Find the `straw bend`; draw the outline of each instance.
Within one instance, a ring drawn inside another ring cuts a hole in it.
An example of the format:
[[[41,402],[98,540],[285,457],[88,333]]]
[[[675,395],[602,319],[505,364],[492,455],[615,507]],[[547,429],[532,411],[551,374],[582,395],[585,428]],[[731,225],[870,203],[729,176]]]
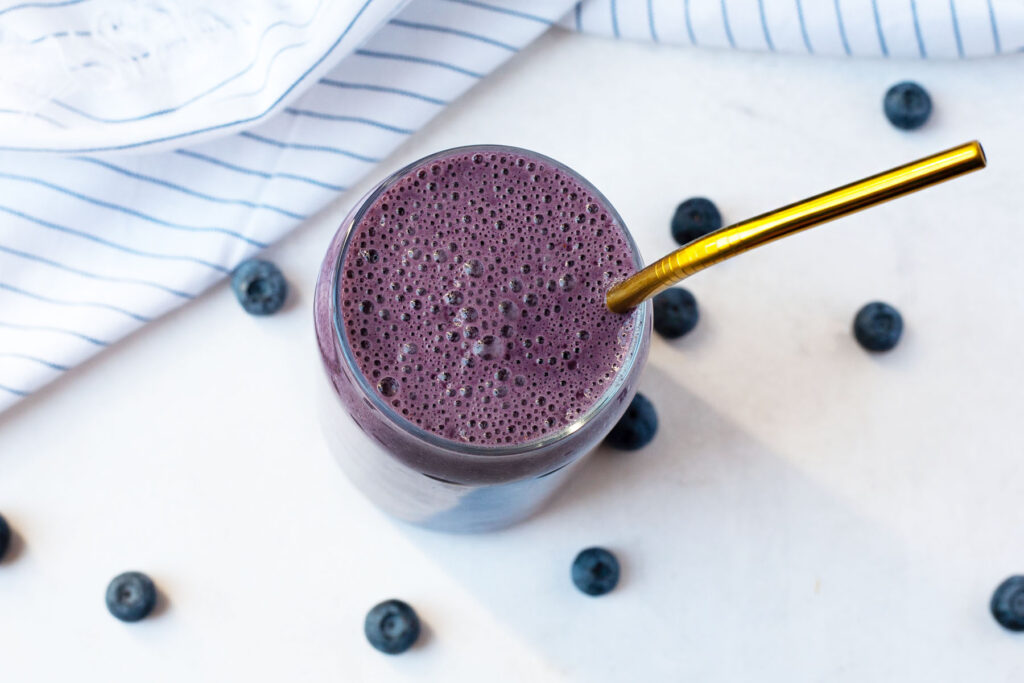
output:
[[[775,240],[874,205],[984,167],[986,163],[985,154],[979,142],[973,141],[904,165],[721,229],[687,244],[612,287],[606,295],[606,305],[613,312],[624,313],[648,298],[689,276],[714,264]]]

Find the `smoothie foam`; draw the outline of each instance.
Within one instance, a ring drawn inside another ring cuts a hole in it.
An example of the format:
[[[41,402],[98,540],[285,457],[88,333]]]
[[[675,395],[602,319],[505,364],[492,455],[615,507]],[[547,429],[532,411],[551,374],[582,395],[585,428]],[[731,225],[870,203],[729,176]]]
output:
[[[409,423],[448,440],[482,446],[508,446],[526,443],[556,433],[582,416],[601,398],[626,359],[636,331],[635,314],[613,314],[603,306],[607,287],[634,272],[632,250],[613,210],[572,172],[545,159],[515,153],[458,150],[415,167],[376,196],[353,227],[339,272],[338,305],[345,340],[358,369],[376,395]]]

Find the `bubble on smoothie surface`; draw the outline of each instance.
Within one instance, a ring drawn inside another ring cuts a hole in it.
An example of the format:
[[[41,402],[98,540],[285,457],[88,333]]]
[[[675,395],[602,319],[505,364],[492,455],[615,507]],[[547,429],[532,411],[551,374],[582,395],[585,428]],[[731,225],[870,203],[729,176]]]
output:
[[[549,162],[514,153],[485,150],[461,152],[414,167],[374,200],[353,230],[342,264],[339,295],[345,335],[359,369],[379,398],[412,423],[443,438],[480,445],[503,446],[531,441],[562,429],[583,415],[606,391],[623,364],[634,336],[634,316],[609,313],[603,302],[609,284],[635,272],[626,236],[606,204],[573,174]]]

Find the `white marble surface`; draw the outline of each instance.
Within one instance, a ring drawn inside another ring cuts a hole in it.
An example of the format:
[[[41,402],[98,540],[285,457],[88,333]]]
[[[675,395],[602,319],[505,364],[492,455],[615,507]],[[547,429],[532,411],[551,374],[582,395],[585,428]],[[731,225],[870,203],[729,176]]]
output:
[[[341,199],[272,252],[296,289],[289,309],[270,320],[249,319],[224,286],[144,330],[0,418],[0,508],[25,539],[11,560],[0,565],[0,673],[5,681],[385,681],[389,680],[1020,681],[1024,675],[1024,640],[998,628],[986,610],[991,591],[1007,574],[1024,573],[1024,462],[1019,434],[1024,372],[1024,240],[1020,228],[1024,55],[970,63],[860,62],[659,48],[553,33],[446,112],[374,173],[374,179],[416,157],[457,143],[500,142],[535,148],[578,168],[614,201],[649,259],[672,247],[666,223],[677,200],[697,193],[713,197],[728,219],[739,219],[977,136],[989,151],[990,169],[722,264],[688,282],[703,310],[699,329],[674,344],[656,338],[642,387],[661,411],[662,429],[651,448],[632,454],[601,452],[544,515],[503,533],[451,537],[412,529],[384,519],[349,485],[324,449],[313,406],[321,373],[313,343],[310,307],[316,267],[336,223],[359,190]],[[360,630],[367,607],[392,595],[413,603],[429,627],[423,644],[400,658],[387,658],[368,647]],[[113,575],[131,567],[149,572],[170,599],[157,617],[136,625],[116,623],[103,608],[103,589]],[[879,297],[900,307],[908,327],[902,344],[888,356],[867,356],[848,332],[857,307]],[[568,581],[568,565],[578,548],[603,544],[618,552],[626,573],[618,591],[599,600],[584,597]],[[904,77],[918,79],[932,91],[937,111],[927,128],[909,135],[891,128],[879,111],[883,89]]]

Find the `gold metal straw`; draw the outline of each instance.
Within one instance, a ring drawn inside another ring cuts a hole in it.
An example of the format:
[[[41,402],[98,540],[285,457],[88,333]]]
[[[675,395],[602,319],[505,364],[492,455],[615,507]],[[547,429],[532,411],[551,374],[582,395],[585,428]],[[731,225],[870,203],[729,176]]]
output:
[[[984,167],[987,163],[980,142],[973,141],[945,151],[887,171],[721,229],[687,244],[612,287],[607,293],[606,303],[611,312],[624,313],[650,297],[668,288],[686,277],[717,263],[783,237],[900,196]]]

